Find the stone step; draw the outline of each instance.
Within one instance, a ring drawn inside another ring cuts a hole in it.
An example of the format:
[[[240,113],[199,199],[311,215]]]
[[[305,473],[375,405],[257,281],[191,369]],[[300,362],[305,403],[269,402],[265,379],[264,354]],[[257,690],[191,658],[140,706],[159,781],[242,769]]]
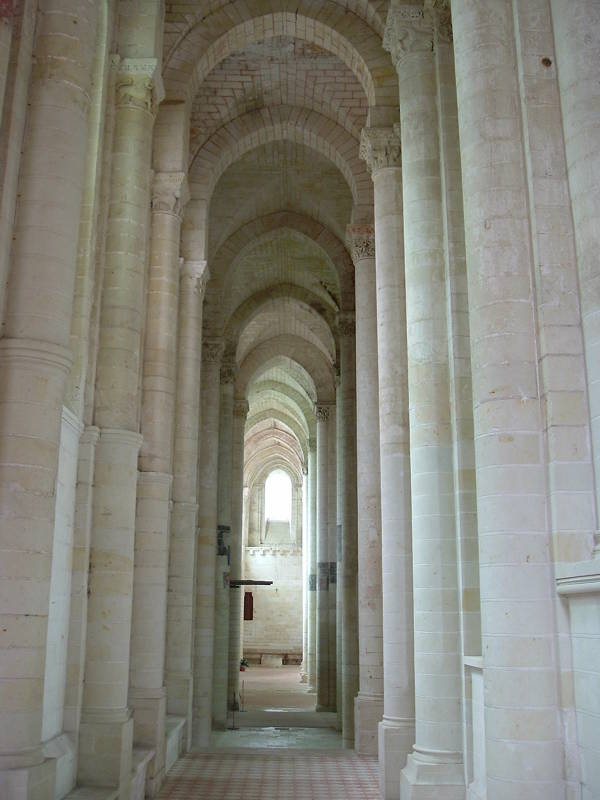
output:
[[[165,766],[165,772],[168,773],[171,768],[185,750],[185,741],[184,743],[186,719],[183,717],[171,716],[167,716],[166,721],[166,743]]]
[[[117,788],[87,787],[77,787],[65,797],[64,800],[118,800],[119,792]]]

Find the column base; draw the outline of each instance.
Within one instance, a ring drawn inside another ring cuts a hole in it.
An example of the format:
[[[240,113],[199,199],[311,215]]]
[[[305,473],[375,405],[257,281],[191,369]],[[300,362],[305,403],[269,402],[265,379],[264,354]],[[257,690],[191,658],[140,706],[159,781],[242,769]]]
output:
[[[380,793],[383,800],[398,800],[401,770],[406,763],[407,758],[414,745],[415,737],[415,725],[413,719],[396,719],[384,717],[378,727],[378,749]]]
[[[378,756],[378,728],[383,716],[383,694],[368,695],[359,693],[354,700],[355,746],[355,750],[359,755],[372,756]]]
[[[210,714],[204,715],[198,715],[198,710],[195,708],[192,726],[192,747],[201,749],[208,748],[211,743],[212,722]]]
[[[129,695],[129,704],[133,712],[134,726],[133,740],[136,747],[146,748],[154,751],[154,756],[148,765],[146,785],[147,796],[152,797],[156,796],[164,779],[165,771],[165,751],[166,691],[164,687],[157,690],[151,690],[131,689]]]
[[[167,697],[167,714],[186,718],[186,725],[184,737],[185,752],[189,752],[192,746],[193,692],[193,675],[190,673],[181,673],[169,672],[166,677]]]
[[[444,753],[415,750],[408,757],[406,765],[400,775],[400,800],[464,800],[466,791],[463,766],[459,753]]]
[[[120,800],[128,800],[131,786],[132,757],[134,721],[129,709],[115,712],[83,712],[79,735],[78,772],[77,778],[78,784],[93,787],[118,787],[120,791]]]
[[[6,798],[12,800],[54,800],[55,794],[56,760],[50,758],[37,765],[18,769],[0,769],[0,798]]]
[[[329,713],[335,713],[337,709],[333,706],[317,704],[316,707],[316,711],[318,712]]]

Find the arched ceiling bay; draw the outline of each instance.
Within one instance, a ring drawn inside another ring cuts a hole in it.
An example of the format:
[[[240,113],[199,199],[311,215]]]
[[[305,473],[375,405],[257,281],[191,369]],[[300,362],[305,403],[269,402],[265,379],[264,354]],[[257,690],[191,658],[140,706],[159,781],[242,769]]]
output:
[[[299,212],[321,223],[343,241],[347,224],[351,221],[353,201],[349,186],[340,172],[331,161],[312,148],[285,140],[268,143],[249,152],[228,168],[220,178],[211,199],[209,217],[209,256],[213,254],[226,239],[244,225],[259,217],[285,210]]]

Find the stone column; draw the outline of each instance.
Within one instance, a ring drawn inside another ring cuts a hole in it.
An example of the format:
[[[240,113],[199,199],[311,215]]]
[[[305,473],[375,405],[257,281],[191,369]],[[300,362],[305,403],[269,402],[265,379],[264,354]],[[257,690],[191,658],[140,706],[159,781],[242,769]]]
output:
[[[344,460],[343,443],[343,428],[344,424],[343,403],[341,387],[341,369],[339,363],[335,363],[336,407],[336,504],[337,531],[335,572],[336,614],[336,673],[338,677],[335,688],[336,708],[336,729],[341,733],[343,729],[343,666],[342,662],[343,644],[343,599],[342,595],[343,587],[342,551],[343,543],[342,507],[344,494],[343,487],[343,464]]]
[[[316,644],[317,622],[317,517],[316,513],[317,503],[317,443],[315,438],[309,437],[308,442],[308,490],[307,517],[308,521],[307,554],[308,589],[307,598],[308,609],[307,614],[308,634],[307,632],[308,652],[307,664],[308,686],[309,692],[316,692]]]
[[[218,455],[217,544],[217,559],[215,585],[215,603],[213,677],[213,724],[218,729],[225,729],[227,721],[227,710],[229,705],[228,688],[230,590],[229,585],[230,572],[232,489],[233,421],[235,366],[229,362],[223,362],[220,373],[220,409]]]
[[[328,646],[329,654],[328,677],[329,689],[328,693],[330,710],[337,710],[337,683],[341,678],[341,668],[338,674],[338,655],[337,651],[338,639],[338,617],[341,610],[337,606],[337,460],[338,456],[337,443],[337,408],[334,404],[330,409],[330,417],[328,423],[328,456],[327,460],[328,478],[328,561],[327,566],[328,588]],[[340,653],[340,668],[341,666],[341,651]],[[341,723],[341,713],[339,718]]]
[[[128,704],[128,689],[134,565],[134,543],[138,452],[142,441],[138,431],[138,397],[143,319],[152,136],[155,104],[154,76],[157,65],[156,59],[122,60],[117,82],[112,177],[107,236],[95,397],[95,424],[101,429],[97,446],[91,546],[85,678],[77,780],[82,784],[126,786],[130,780],[133,721]]]
[[[557,707],[556,645],[545,454],[537,356],[533,263],[520,98],[519,71],[515,48],[514,7],[511,0],[453,0],[452,8],[464,196],[469,308],[470,314],[478,510],[487,783],[487,800],[510,797],[514,800],[557,800],[565,797],[563,735]]]
[[[354,313],[341,314],[338,324],[341,366],[341,382],[340,386],[342,422],[341,436],[342,440],[342,478],[341,482],[342,500],[341,508],[342,522],[342,568],[340,577],[342,584],[342,675],[337,677],[342,683],[342,730],[345,747],[354,747],[355,737],[354,705],[359,686],[358,601],[357,592],[358,557],[357,522],[356,382],[355,335],[356,330]]]
[[[381,545],[381,499],[379,433],[379,411],[376,290],[375,277],[375,239],[373,226],[353,226],[348,231],[352,247],[352,256],[355,267],[356,375],[358,549],[358,630],[359,652],[359,691],[355,699],[355,748],[360,755],[378,755],[378,727],[383,715],[384,690],[383,681],[383,615]]]
[[[244,473],[244,441],[245,427],[249,406],[246,400],[235,401],[233,408],[232,463],[231,496],[231,535],[230,578],[236,580],[243,579],[243,539],[242,532]],[[230,589],[229,648],[228,707],[230,707],[235,697],[239,703],[242,617],[244,588]]]
[[[302,656],[302,661],[300,673],[300,679],[301,683],[307,683],[308,679],[308,576],[309,572],[308,553],[308,491],[307,466],[303,466],[302,499],[302,536],[301,541],[302,545],[302,617],[303,621]]]
[[[408,400],[406,340],[401,155],[399,135],[389,128],[370,128],[363,131],[361,153],[371,172],[374,184],[377,312],[382,538],[382,566],[384,654],[384,716],[379,728],[378,747],[380,767],[380,787],[383,798],[397,799],[401,769],[414,742],[414,692],[411,521]]]
[[[177,348],[177,382],[176,387],[171,528],[169,548],[166,667],[167,714],[186,717],[186,743],[189,750],[192,743],[194,607],[195,595],[196,534],[198,511],[198,440],[200,420],[200,389],[202,354],[202,317],[204,293],[208,275],[206,262],[185,260],[181,267],[179,297],[179,332]]]
[[[177,328],[181,215],[186,189],[184,173],[157,173],[154,177],[152,201],[152,220],[142,387],[141,429],[143,440],[140,453],[137,494],[129,703],[134,713],[134,740],[136,745],[153,749],[156,755],[147,770],[148,787],[153,794],[164,778],[166,694],[164,674],[167,616],[167,597],[171,487],[177,356]]]
[[[597,145],[600,137],[600,86],[598,80],[600,65],[600,6],[593,0],[551,0],[552,13],[570,193],[574,224],[587,378],[592,431],[592,447],[594,463],[597,519],[600,512],[600,269],[599,265],[600,241],[600,187],[597,177],[600,172],[600,152]],[[595,555],[600,558],[600,533],[596,533]]]
[[[401,776],[401,800],[426,797],[463,800],[465,791],[462,761],[461,670],[453,463],[445,273],[437,86],[432,17],[421,7],[393,2],[387,20],[384,45],[390,51],[399,76],[404,212],[405,260],[412,514],[416,743]]]
[[[54,761],[44,762],[41,745],[43,688],[55,511],[55,492],[65,379],[71,363],[69,336],[85,166],[90,89],[96,25],[96,4],[88,0],[40,0],[34,49],[35,67],[29,88],[27,128],[23,142],[17,204],[13,233],[11,270],[8,285],[4,337],[0,342],[0,565],[1,629],[0,650],[0,784],[10,798],[54,797]],[[64,59],[64,42],[68,36],[70,59]]]
[[[220,367],[223,349],[222,340],[210,339],[203,341],[198,476],[198,533],[195,588],[196,604],[194,627],[195,638],[194,651],[194,695],[193,740],[195,746],[204,747],[209,746],[212,724],[213,670],[215,610],[215,585],[217,542],[217,507],[220,387]]]
[[[329,511],[329,471],[328,467],[329,451],[329,422],[331,405],[320,404],[316,406],[317,430],[317,512],[316,615],[316,686],[318,711],[330,711],[329,682]]]

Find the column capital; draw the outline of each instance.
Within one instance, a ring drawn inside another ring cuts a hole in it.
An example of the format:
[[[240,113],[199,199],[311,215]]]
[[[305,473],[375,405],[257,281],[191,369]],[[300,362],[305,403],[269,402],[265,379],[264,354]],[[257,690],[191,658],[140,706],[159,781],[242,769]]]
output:
[[[363,128],[361,135],[360,150],[360,156],[366,163],[369,171],[373,176],[379,170],[388,168],[401,167],[401,144],[399,132],[393,127]]]
[[[210,275],[207,261],[197,261],[181,259],[180,279],[189,281],[192,285],[194,290],[203,295],[205,291]]]
[[[383,40],[383,48],[390,52],[395,68],[400,69],[403,61],[408,57],[416,54],[420,55],[433,52],[434,30],[432,16],[429,9],[420,4],[405,5],[399,0],[392,0],[387,17]]]
[[[183,215],[183,211],[190,197],[187,180],[187,176],[185,172],[159,172],[154,175],[152,191],[152,212],[166,213],[177,216],[181,219]]]
[[[434,49],[439,41],[447,44],[453,42],[453,34],[450,4],[450,0],[425,0],[425,10],[432,20],[434,29]]]
[[[333,402],[324,402],[322,401],[315,404],[315,414],[318,422],[328,422],[330,415],[330,410],[336,404]]]
[[[237,372],[237,366],[235,360],[230,358],[223,359],[220,372],[220,385],[226,385],[235,383]]]
[[[157,58],[126,58],[119,61],[118,68],[118,76],[116,86],[116,107],[128,107],[141,110],[154,115],[160,103],[164,98],[164,89]]]
[[[224,343],[222,339],[214,338],[209,338],[207,339],[203,339],[202,346],[202,357],[204,362],[220,365],[224,350]]]
[[[247,400],[243,399],[244,400],[235,400],[233,407],[233,416],[245,419],[247,418],[249,411],[249,404]]]
[[[308,447],[309,451],[312,450],[316,450],[317,445],[317,441],[316,437],[309,437],[308,440]]]
[[[375,234],[374,225],[370,224],[347,225],[346,232],[347,238],[351,251],[351,256],[356,269],[359,263],[365,259],[375,259]]]

